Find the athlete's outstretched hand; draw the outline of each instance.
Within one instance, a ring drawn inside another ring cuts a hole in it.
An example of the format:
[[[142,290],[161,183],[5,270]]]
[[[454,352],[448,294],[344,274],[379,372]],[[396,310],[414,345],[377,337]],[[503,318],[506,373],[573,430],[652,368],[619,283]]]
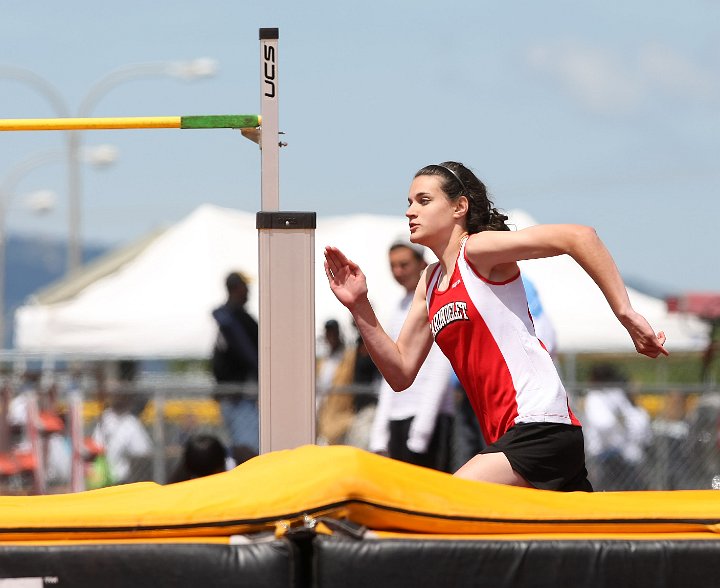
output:
[[[327,245],[325,249],[325,261],[324,265],[331,289],[341,303],[350,309],[359,301],[367,297],[367,286],[365,276],[358,265],[351,261],[338,249]]]
[[[663,346],[666,340],[665,334],[661,331],[656,334],[647,321],[642,315],[633,311],[630,315],[624,317],[621,321],[623,325],[628,331],[638,352],[654,359],[660,355],[669,355],[668,351]]]

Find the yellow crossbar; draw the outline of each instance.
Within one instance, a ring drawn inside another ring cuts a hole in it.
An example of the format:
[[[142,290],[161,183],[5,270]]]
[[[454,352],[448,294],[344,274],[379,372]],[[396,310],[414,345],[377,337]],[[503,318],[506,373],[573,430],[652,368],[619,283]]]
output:
[[[0,131],[27,131],[36,130],[40,131],[61,130],[91,130],[114,129],[137,129],[160,128],[181,128],[181,116],[157,116],[155,117],[128,117],[86,118],[59,118],[37,119],[0,119]]]

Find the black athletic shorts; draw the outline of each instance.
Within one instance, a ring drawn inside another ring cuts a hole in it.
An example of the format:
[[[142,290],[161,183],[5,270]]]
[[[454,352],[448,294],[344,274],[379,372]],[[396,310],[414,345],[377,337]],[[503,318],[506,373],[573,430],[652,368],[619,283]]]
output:
[[[536,488],[561,491],[583,491],[592,492],[593,488],[587,477],[584,448],[584,439],[581,427],[572,425],[542,422],[543,423],[520,423],[513,426],[498,440],[481,451],[483,454],[500,452],[505,454],[513,469]]]

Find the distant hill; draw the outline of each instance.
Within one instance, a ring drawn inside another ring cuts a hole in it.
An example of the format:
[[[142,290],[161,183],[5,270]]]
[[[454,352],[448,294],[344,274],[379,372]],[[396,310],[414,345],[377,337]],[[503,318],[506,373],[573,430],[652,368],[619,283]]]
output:
[[[67,242],[60,239],[39,236],[19,235],[9,235],[6,248],[5,298],[6,302],[5,317],[6,330],[4,348],[11,348],[13,339],[13,315],[16,308],[24,303],[31,294],[64,276],[67,268]],[[87,262],[108,251],[108,246],[88,244],[83,249],[83,261]]]
[[[629,276],[623,275],[623,279],[628,287],[632,288],[646,295],[665,300],[670,296],[676,293],[670,288],[662,284],[639,277],[635,276]]]

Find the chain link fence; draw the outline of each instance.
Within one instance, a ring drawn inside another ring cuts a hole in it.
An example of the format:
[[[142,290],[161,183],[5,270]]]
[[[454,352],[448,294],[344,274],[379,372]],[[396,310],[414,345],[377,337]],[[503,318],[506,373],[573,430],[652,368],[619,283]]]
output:
[[[0,431],[0,494],[56,493],[140,481],[171,482],[181,463],[186,442],[199,434],[215,436],[228,448],[232,463],[241,463],[257,453],[257,387],[216,387],[207,372],[198,369],[175,373],[136,373],[131,381],[98,377],[96,371],[64,369],[5,374],[2,390],[2,427]],[[593,383],[588,380],[592,364],[609,361],[621,367],[626,378],[617,384],[645,421],[644,433],[629,453],[622,444],[597,453],[588,452],[588,471],[597,491],[704,489],[720,486],[720,387],[713,381],[700,382],[698,374],[699,356],[691,355],[654,361],[626,356],[560,356],[557,361],[575,412],[584,423],[587,440],[592,419],[585,413]],[[342,443],[366,449],[376,403],[376,387],[364,385],[345,389],[336,394],[333,415],[322,427],[334,431],[331,441],[319,437],[318,443]],[[476,441],[469,438],[467,411],[462,408],[463,394],[458,390],[452,446],[454,466],[458,467],[473,454]],[[318,423],[322,422],[326,399],[318,403]],[[614,426],[619,430],[630,425],[619,417]],[[72,429],[80,421],[82,428],[73,438]],[[73,399],[80,399],[73,414]]]

